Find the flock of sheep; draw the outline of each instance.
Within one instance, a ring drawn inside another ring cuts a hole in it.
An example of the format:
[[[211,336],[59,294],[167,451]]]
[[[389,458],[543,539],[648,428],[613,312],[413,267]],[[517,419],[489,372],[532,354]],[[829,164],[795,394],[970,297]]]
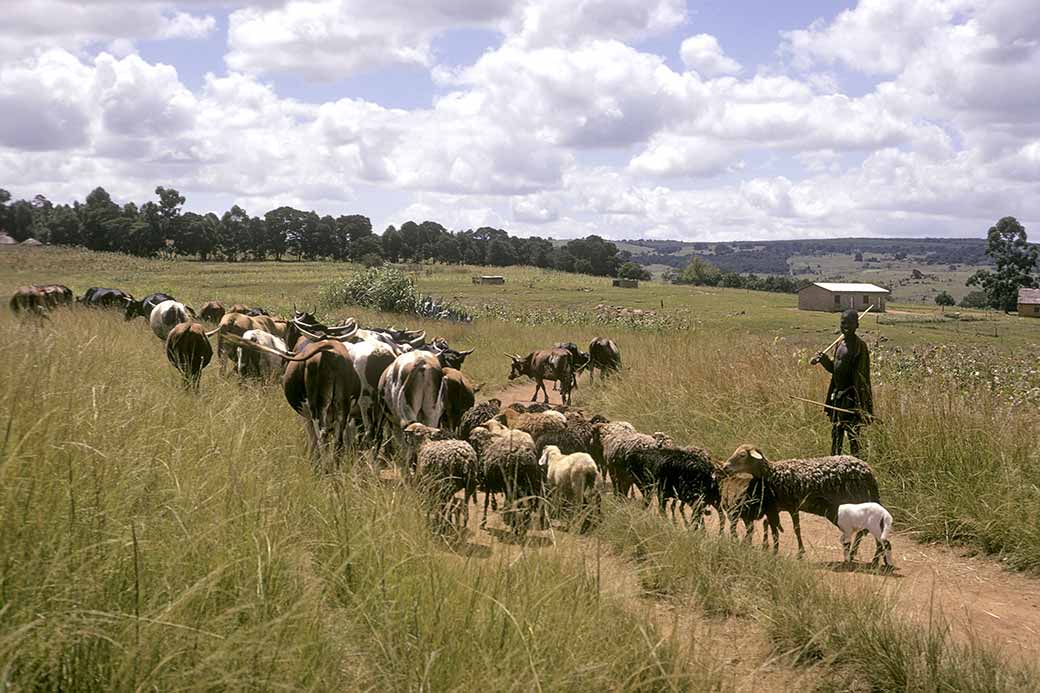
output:
[[[763,520],[763,545],[771,531],[774,551],[779,550],[780,512],[790,513],[800,553],[804,553],[799,520],[800,510],[828,518],[841,529],[846,561],[851,562],[866,531],[876,538],[875,564],[882,558],[891,567],[891,516],[879,503],[878,483],[868,464],[852,456],[841,456],[771,461],[757,448],[742,444],[725,463],[718,463],[705,448],[676,446],[666,433],[640,434],[631,423],[592,416],[576,407],[516,402],[502,408],[500,400],[490,399],[478,403],[464,415],[458,438],[445,431],[415,423],[405,429],[409,450],[405,466],[423,483],[435,489],[434,497],[442,522],[467,523],[469,502],[478,490],[485,494],[482,528],[495,493],[505,494],[504,520],[514,531],[523,532],[536,517],[544,522],[542,499],[549,499],[548,507],[585,523],[596,519],[604,479],[608,477],[615,493],[626,498],[636,487],[647,505],[655,498],[661,510],[702,526],[704,510],[712,507],[719,516],[721,533],[727,520],[732,536],[741,522],[745,525],[745,541],[751,541],[755,521]]]

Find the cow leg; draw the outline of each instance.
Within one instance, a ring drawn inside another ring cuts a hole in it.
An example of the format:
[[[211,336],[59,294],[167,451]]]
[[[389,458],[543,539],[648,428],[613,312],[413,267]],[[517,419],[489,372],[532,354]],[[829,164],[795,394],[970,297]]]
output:
[[[481,520],[479,526],[482,529],[486,527],[487,518],[489,502],[492,495],[491,491],[485,491],[485,496],[483,508],[483,512]]]

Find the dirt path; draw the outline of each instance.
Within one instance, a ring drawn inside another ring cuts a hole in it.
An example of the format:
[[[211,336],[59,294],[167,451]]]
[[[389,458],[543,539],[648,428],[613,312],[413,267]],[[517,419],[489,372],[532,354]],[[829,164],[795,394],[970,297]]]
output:
[[[754,624],[739,619],[715,620],[700,617],[700,611],[695,605],[665,601],[651,596],[643,589],[637,565],[613,552],[594,537],[564,531],[554,522],[551,530],[529,531],[524,543],[517,543],[497,512],[489,511],[486,529],[479,527],[484,494],[478,493],[476,511],[471,510],[465,541],[459,553],[487,558],[502,556],[509,560],[521,560],[525,552],[561,550],[572,556],[581,557],[589,575],[597,577],[600,594],[618,599],[630,613],[648,618],[662,639],[673,642],[683,654],[691,658],[691,666],[703,660],[723,676],[725,690],[771,693],[811,688],[818,675],[812,668],[790,666],[774,656],[769,641]]]
[[[891,573],[872,570],[866,562],[873,556],[874,545],[869,536],[862,544],[856,570],[850,572],[842,565],[839,531],[825,519],[801,513],[801,525],[807,560],[821,571],[821,578],[870,591],[883,590],[909,618],[922,623],[928,623],[933,610],[945,618],[955,636],[963,642],[974,641],[1000,648],[1007,656],[1034,663],[1037,656],[1037,641],[1040,636],[1040,580],[1007,570],[993,559],[968,556],[964,550],[932,544],[917,543],[910,532],[899,532],[892,539],[895,570]],[[513,401],[529,401],[533,386],[513,386],[495,395],[506,405]],[[789,517],[783,513],[781,520],[785,531],[781,536],[781,551],[795,556],[797,545]],[[717,529],[717,518],[708,518],[708,528]],[[761,526],[754,535],[756,545],[761,541]]]

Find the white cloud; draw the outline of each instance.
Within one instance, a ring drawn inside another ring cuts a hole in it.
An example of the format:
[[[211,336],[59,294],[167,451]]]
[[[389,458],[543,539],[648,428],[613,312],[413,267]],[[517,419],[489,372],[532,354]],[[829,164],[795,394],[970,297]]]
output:
[[[684,0],[530,0],[517,4],[517,10],[505,25],[505,31],[525,46],[534,47],[574,45],[589,39],[614,39],[624,41],[638,40],[670,30],[682,24],[686,17],[686,8]]]
[[[88,2],[77,0],[14,0],[3,5],[3,19],[0,23],[0,60],[21,58],[53,48],[61,48],[74,52],[93,44],[108,44],[116,40],[129,41],[141,39],[197,39],[210,35],[216,28],[215,17],[176,10],[172,0],[136,0],[132,2],[118,2],[114,0],[95,0]]]
[[[704,77],[712,77],[737,74],[742,70],[741,65],[736,61],[725,55],[716,38],[709,34],[699,34],[688,38],[683,41],[680,48],[680,56],[685,66],[696,71]]]
[[[476,27],[500,31],[518,45],[530,48],[574,45],[593,39],[631,40],[651,36],[678,26],[685,18],[684,0],[447,0],[440,2],[419,0],[373,3],[362,0],[290,0],[281,7],[245,7],[230,14],[227,63],[231,69],[255,74],[291,73],[315,80],[335,80],[357,72],[395,64],[435,67],[430,45],[435,37],[450,29]]]
[[[329,80],[341,78],[358,71],[393,64],[429,65],[432,61],[430,46],[434,36],[447,29],[469,26],[489,26],[509,15],[510,3],[506,0],[451,0],[444,2],[430,2],[423,0],[404,0],[397,2],[373,3],[362,0],[290,0],[285,6],[271,9],[248,7],[233,12],[229,19],[227,64],[231,69],[252,73],[294,73],[310,79]]]
[[[699,136],[684,136],[671,133],[658,133],[653,136],[644,151],[632,159],[629,165],[629,170],[636,174],[663,176],[685,176],[706,177],[716,175],[726,170],[736,163],[740,150],[735,146]]]

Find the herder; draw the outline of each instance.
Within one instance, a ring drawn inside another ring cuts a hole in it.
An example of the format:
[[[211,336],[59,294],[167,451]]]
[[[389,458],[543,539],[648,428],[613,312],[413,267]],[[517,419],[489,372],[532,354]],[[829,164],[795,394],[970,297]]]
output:
[[[860,427],[872,418],[873,408],[870,374],[870,359],[867,344],[855,334],[859,324],[859,317],[855,310],[848,310],[841,314],[840,329],[844,338],[837,346],[833,360],[823,352],[818,353],[811,359],[810,364],[821,364],[832,375],[825,403],[830,407],[825,411],[832,422],[832,455],[842,455],[844,439],[847,431],[851,454],[858,456],[860,448],[859,439]]]

